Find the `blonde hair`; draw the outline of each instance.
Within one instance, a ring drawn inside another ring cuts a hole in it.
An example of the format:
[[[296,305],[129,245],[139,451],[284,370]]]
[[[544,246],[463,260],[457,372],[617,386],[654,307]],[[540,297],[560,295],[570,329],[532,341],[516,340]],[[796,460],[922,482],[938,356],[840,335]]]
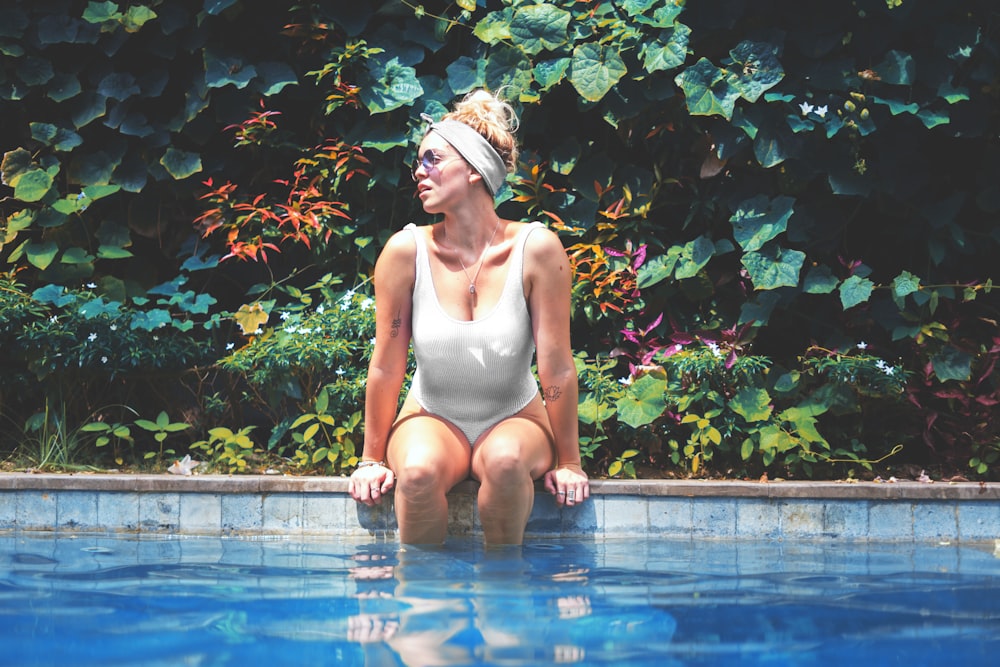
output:
[[[479,89],[468,94],[456,104],[454,110],[446,114],[442,120],[449,119],[459,121],[473,128],[487,140],[503,161],[509,174],[514,172],[518,155],[518,148],[515,133],[518,127],[518,118],[512,106],[498,96],[483,89]]]

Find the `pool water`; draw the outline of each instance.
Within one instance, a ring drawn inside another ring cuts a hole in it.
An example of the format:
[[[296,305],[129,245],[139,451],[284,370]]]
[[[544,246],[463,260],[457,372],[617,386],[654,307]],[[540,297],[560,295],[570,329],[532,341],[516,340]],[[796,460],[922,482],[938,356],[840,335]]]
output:
[[[995,665],[1000,651],[1000,559],[991,545],[795,542],[628,540],[534,540],[521,549],[484,550],[478,541],[452,540],[441,550],[400,549],[394,542],[315,540],[61,536],[32,533],[0,536],[0,665],[144,665],[266,665],[612,665]]]

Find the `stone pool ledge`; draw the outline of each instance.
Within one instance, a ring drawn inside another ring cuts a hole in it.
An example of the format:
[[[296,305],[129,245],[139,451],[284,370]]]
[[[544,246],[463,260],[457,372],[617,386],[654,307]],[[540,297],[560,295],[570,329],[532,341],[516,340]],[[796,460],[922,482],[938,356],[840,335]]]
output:
[[[560,509],[540,486],[528,528],[530,537],[548,537],[657,535],[672,538],[822,539],[973,542],[1000,540],[1000,485],[975,483],[759,482],[691,480],[593,480],[591,500],[571,509]],[[127,532],[157,535],[194,534],[246,536],[364,536],[393,539],[397,533],[390,499],[374,510],[357,504],[347,494],[347,478],[276,476],[72,474],[0,473],[0,531]],[[475,500],[477,484],[465,481],[450,494],[451,513],[450,532],[456,535],[481,535]]]

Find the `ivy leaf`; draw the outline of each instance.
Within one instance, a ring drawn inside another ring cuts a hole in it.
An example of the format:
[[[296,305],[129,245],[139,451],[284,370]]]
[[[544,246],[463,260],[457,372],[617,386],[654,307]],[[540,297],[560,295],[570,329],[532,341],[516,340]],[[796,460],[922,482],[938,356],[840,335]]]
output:
[[[485,43],[492,45],[511,38],[510,26],[513,10],[509,7],[502,10],[494,11],[488,14],[476,23],[473,33],[479,39]]]
[[[507,86],[514,90],[525,91],[530,90],[532,77],[530,60],[518,49],[504,47],[493,52],[485,67],[485,78],[487,87],[493,90],[499,90]]]
[[[118,11],[118,7],[117,3],[109,1],[103,2],[95,2],[91,1],[87,6],[82,15],[83,20],[93,24],[98,24],[110,21],[117,21],[122,18],[122,14]]]
[[[828,294],[834,291],[837,287],[840,281],[833,273],[831,269],[824,265],[820,265],[811,267],[802,283],[803,292],[810,294]]]
[[[400,107],[410,105],[424,94],[423,88],[417,78],[414,68],[401,65],[398,58],[393,58],[384,63],[375,58],[367,61],[368,67],[361,78],[360,100],[374,114],[387,112]]]
[[[19,175],[16,179],[14,187],[14,197],[24,202],[38,202],[49,192],[60,167],[56,165],[47,169],[33,168]]]
[[[677,260],[677,265],[675,277],[678,280],[694,277],[709,261],[716,251],[715,245],[708,237],[703,235],[689,242],[683,246]]]
[[[897,50],[890,50],[881,63],[874,68],[882,82],[893,85],[908,86],[913,85],[915,74],[915,64],[911,55]]]
[[[160,160],[160,163],[175,180],[182,180],[202,170],[201,158],[198,154],[180,150],[169,146]]]
[[[693,115],[719,115],[730,121],[732,117],[736,101],[741,94],[727,82],[725,73],[705,58],[701,58],[696,64],[684,70],[675,78],[675,82],[684,92],[687,109]]]
[[[140,94],[140,89],[136,82],[135,77],[129,73],[125,72],[112,72],[102,79],[97,88],[98,93],[107,98],[120,101],[125,100],[133,96]]]
[[[32,155],[28,150],[19,147],[4,154],[2,162],[0,162],[0,176],[3,184],[11,187],[15,187],[20,176],[37,167],[33,162]]]
[[[95,257],[82,248],[76,247],[70,247],[64,252],[60,259],[60,263],[71,264],[85,264],[93,262],[94,258]]]
[[[68,73],[56,73],[46,88],[46,93],[49,98],[56,102],[61,102],[73,98],[81,92],[82,88],[76,76]]]
[[[49,284],[34,291],[31,296],[33,300],[43,304],[52,304],[58,308],[62,308],[76,301],[77,297],[71,293],[64,293],[65,288],[61,285]]]
[[[245,304],[241,306],[234,315],[234,319],[240,327],[244,335],[251,335],[255,332],[267,322],[269,317],[268,313],[259,302],[251,304]]]
[[[755,289],[762,290],[776,289],[780,287],[794,287],[798,285],[798,277],[805,259],[805,253],[795,250],[784,249],[779,246],[772,246],[761,251],[749,252],[744,255],[741,262],[747,270]]]
[[[533,69],[533,76],[544,91],[559,83],[564,79],[571,64],[571,59],[566,57],[546,60],[536,63]]]
[[[130,33],[138,32],[146,23],[157,18],[157,14],[150,8],[142,5],[130,6],[125,14],[123,24],[126,31]]]
[[[843,308],[845,310],[867,301],[870,297],[874,287],[874,283],[870,280],[856,275],[852,275],[843,281],[840,287],[840,297]]]
[[[114,246],[102,245],[98,247],[97,255],[99,259],[123,259],[132,257],[133,253],[125,248]]]
[[[937,378],[942,382],[950,380],[966,381],[970,379],[971,373],[972,356],[965,352],[951,346],[947,346],[931,358],[932,367]]]
[[[646,43],[642,48],[643,64],[645,70],[650,73],[663,70],[668,70],[681,66],[686,58],[691,31],[689,27],[683,24],[677,24],[673,29],[662,31],[655,41]]]
[[[466,56],[462,56],[446,67],[448,83],[455,94],[462,95],[481,85],[483,78],[483,61]]]
[[[130,323],[131,330],[141,330],[152,331],[166,326],[170,324],[172,319],[169,311],[162,309],[155,309],[148,311],[143,311],[135,312],[132,317]]]
[[[733,226],[735,239],[744,251],[755,251],[761,249],[765,244],[787,230],[787,222],[793,212],[794,198],[781,195],[770,201],[766,195],[760,195],[740,203],[730,220]]]
[[[920,290],[920,278],[907,271],[903,271],[894,279],[891,285],[892,293],[893,297],[897,304],[901,307],[906,296]]]
[[[43,242],[29,242],[25,248],[25,254],[28,260],[32,265],[41,270],[45,270],[52,262],[57,254],[59,249],[57,244],[52,241],[45,241]]]
[[[77,311],[86,319],[92,319],[101,315],[116,316],[120,313],[120,303],[113,301],[106,301],[102,298],[98,297],[82,304]]]
[[[577,46],[574,50],[569,78],[572,85],[583,98],[592,102],[600,101],[627,72],[627,68],[617,49],[610,45],[603,45],[593,42],[589,42]]]
[[[617,402],[618,420],[634,428],[638,428],[651,423],[661,415],[666,408],[664,393],[666,389],[666,381],[650,375],[643,375],[630,386],[623,397]]]
[[[743,98],[752,103],[756,102],[764,92],[776,85],[784,77],[784,71],[776,55],[776,47],[770,43],[747,41],[743,41],[729,53],[735,66],[729,73],[728,82]]]
[[[238,89],[244,89],[257,74],[256,67],[237,56],[230,56],[214,49],[206,48],[203,53],[203,60],[205,71],[205,84],[210,88],[220,88],[231,84]]]
[[[554,50],[565,44],[567,40],[567,29],[571,16],[569,12],[551,4],[537,4],[524,6],[516,10],[511,21],[509,30],[512,37],[516,39],[519,47],[529,54],[534,55],[545,49]]]
[[[267,96],[276,95],[288,85],[298,85],[298,78],[294,71],[288,64],[274,61],[270,61],[260,63],[256,65],[258,76],[260,80],[260,90],[263,96]]]
[[[730,401],[729,405],[736,413],[740,415],[749,423],[764,421],[770,417],[773,409],[770,396],[765,389],[745,388],[737,392]]]

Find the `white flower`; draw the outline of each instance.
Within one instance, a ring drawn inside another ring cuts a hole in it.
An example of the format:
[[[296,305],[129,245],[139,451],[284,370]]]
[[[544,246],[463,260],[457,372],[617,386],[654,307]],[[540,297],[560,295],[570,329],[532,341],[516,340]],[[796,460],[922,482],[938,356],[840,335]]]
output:
[[[88,337],[88,341],[92,342],[96,340],[97,338],[97,334],[95,333],[90,333]]]
[[[225,349],[227,350],[231,350],[234,349],[235,345],[235,343],[231,342],[227,344]]]
[[[719,345],[714,342],[707,342],[706,345],[713,353],[717,357],[723,356]]]
[[[298,329],[298,333],[303,334],[309,334],[313,331],[311,330],[313,329],[302,327]]]
[[[325,310],[325,308],[323,304],[321,304],[317,306],[316,311],[317,314],[322,314]]]
[[[894,375],[895,369],[894,367],[887,365],[885,365],[882,369],[885,374],[889,376],[890,376]]]
[[[824,118],[828,111],[828,106],[826,105],[815,108],[815,112],[820,118]]]
[[[50,322],[53,323],[57,323],[58,321],[58,319],[56,315],[52,315],[49,319]]]
[[[336,370],[336,374],[339,376],[342,376],[347,372],[341,367]]]
[[[102,356],[101,359],[102,363],[106,364],[108,361],[108,357],[106,356]]]
[[[263,332],[262,328],[258,327],[253,333],[255,335],[261,335]]]
[[[618,382],[623,385],[626,386],[630,386],[633,382],[633,380],[631,376],[627,377],[619,378]]]
[[[361,309],[366,310],[374,305],[374,301],[370,298],[366,298],[361,304]]]
[[[376,340],[374,337],[369,340],[370,345],[374,346],[376,341]]]
[[[97,287],[96,283],[91,282],[84,285],[89,289],[94,289]]]
[[[159,337],[155,335],[152,337],[153,341],[159,341]]]
[[[814,110],[815,107],[811,104],[807,102],[804,102],[799,105],[803,116],[807,115]]]
[[[288,326],[283,329],[286,333],[293,334],[296,332],[296,327],[294,324]]]
[[[116,324],[111,324],[108,328],[112,331],[117,331],[117,327],[118,328]]]
[[[866,342],[862,341],[856,345],[857,349],[863,351],[867,349],[868,345]]]
[[[346,311],[350,309],[351,305],[350,301],[343,300],[342,299],[340,308],[342,311]]]
[[[280,315],[280,319],[283,321],[287,320],[290,316],[290,313],[286,312],[282,312]]]

